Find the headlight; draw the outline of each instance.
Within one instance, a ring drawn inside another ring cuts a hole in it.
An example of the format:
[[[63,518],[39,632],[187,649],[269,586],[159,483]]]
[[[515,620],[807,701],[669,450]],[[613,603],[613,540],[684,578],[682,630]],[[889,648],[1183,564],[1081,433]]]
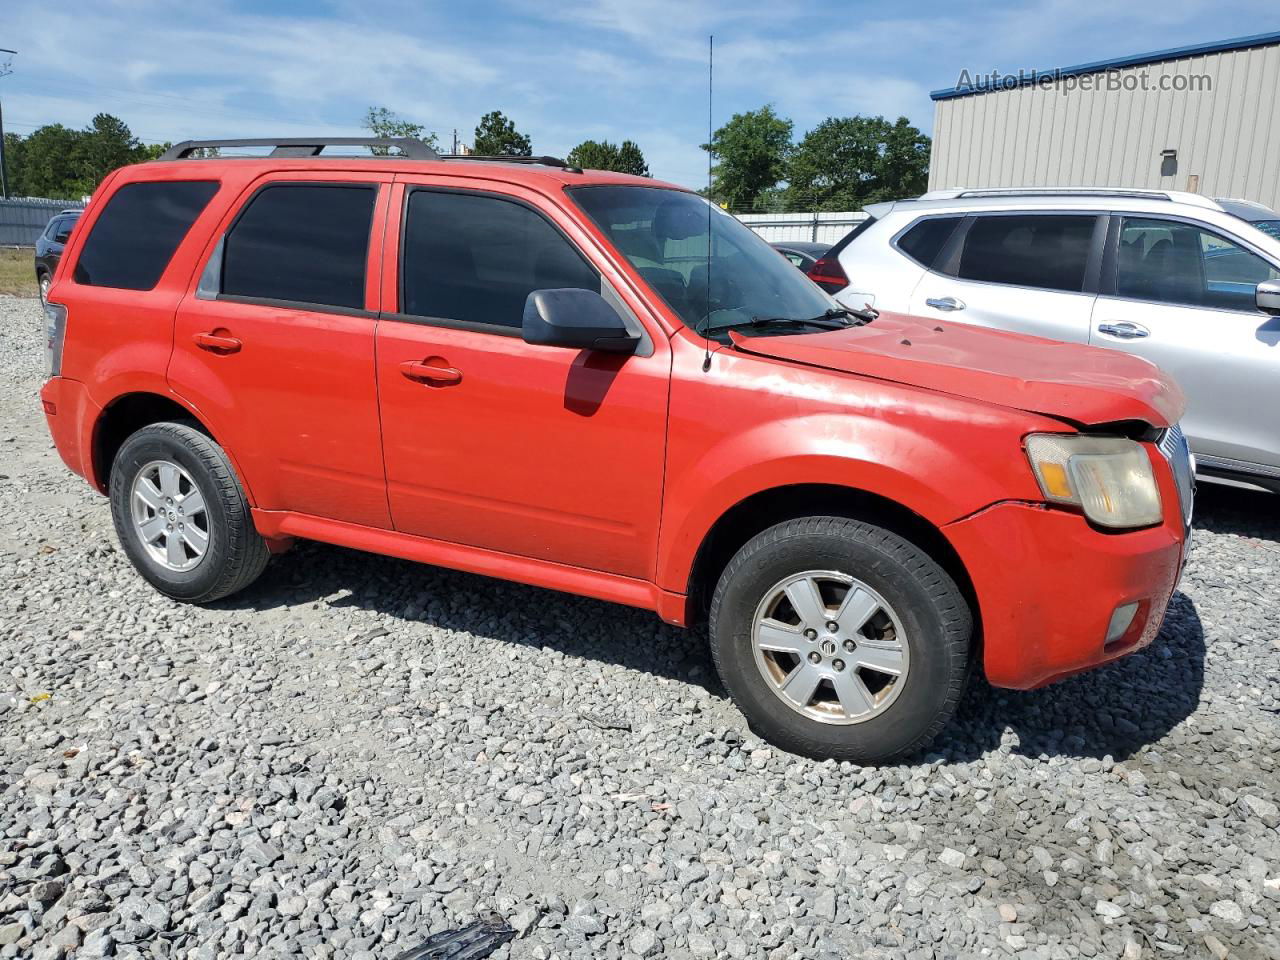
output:
[[[1052,502],[1079,506],[1090,521],[1106,527],[1127,528],[1154,524],[1162,519],[1160,496],[1147,450],[1137,442],[1123,438],[1080,435],[1037,434],[1026,437],[1026,451],[1044,496]]]

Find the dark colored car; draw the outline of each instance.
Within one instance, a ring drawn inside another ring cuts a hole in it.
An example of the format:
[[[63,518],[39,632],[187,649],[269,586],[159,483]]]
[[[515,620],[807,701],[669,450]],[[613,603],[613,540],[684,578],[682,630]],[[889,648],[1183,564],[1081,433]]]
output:
[[[831,244],[815,242],[797,241],[795,242],[779,242],[770,244],[795,266],[803,272],[807,272],[830,248]]]
[[[53,217],[37,240],[35,247],[34,267],[42,301],[45,299],[72,229],[82,213],[80,209],[68,209],[62,211]]]

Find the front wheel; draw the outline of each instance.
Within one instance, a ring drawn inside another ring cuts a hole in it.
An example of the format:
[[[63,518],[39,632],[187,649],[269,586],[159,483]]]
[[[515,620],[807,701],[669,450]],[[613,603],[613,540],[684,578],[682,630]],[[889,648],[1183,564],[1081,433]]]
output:
[[[114,526],[123,549],[139,573],[165,595],[187,602],[204,603],[223,598],[248,586],[263,572],[270,554],[253,525],[248,503],[225,452],[206,434],[186,423],[164,422],[144,427],[127,438],[115,457],[110,474],[110,497]]]
[[[713,595],[710,619],[711,650],[722,681],[754,729],[767,740],[786,750],[815,758],[880,763],[913,754],[928,744],[949,721],[964,690],[973,622],[968,606],[952,578],[922,550],[892,532],[860,521],[836,517],[811,517],[784,522],[764,531],[742,547],[726,568]]]
[[[51,286],[51,278],[49,274],[42,271],[38,276],[38,285],[39,295],[42,303],[47,303],[48,292]]]

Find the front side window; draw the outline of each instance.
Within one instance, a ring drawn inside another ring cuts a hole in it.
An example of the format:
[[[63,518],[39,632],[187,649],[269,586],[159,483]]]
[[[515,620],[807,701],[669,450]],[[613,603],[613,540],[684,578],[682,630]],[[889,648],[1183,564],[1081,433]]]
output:
[[[722,328],[768,318],[804,319],[822,316],[839,305],[765,242],[735,218],[697,195],[657,187],[592,186],[573,188],[567,192],[641,276],[687,326],[697,330]]]
[[[966,234],[957,276],[962,279],[1079,293],[1083,287],[1089,251],[1097,217],[1076,215],[1018,215],[977,217]]]
[[[254,195],[226,235],[222,266],[221,293],[231,296],[363,309],[370,231],[377,189],[370,185],[282,184],[265,187]]]
[[[1256,284],[1280,278],[1280,271],[1261,257],[1216,233],[1189,223],[1151,218],[1125,217],[1122,222],[1117,250],[1117,292],[1119,296],[1174,304],[1254,312]]]
[[[567,238],[542,215],[520,203],[488,195],[418,189],[409,193],[401,255],[401,312],[408,315],[520,328],[527,296],[535,290],[569,288],[601,291],[600,277]]]
[[[218,189],[218,183],[211,181],[168,181],[126,184],[111,195],[84,243],[73,272],[75,283],[87,285],[136,290],[149,290],[155,287],[177,248],[194,222]]]

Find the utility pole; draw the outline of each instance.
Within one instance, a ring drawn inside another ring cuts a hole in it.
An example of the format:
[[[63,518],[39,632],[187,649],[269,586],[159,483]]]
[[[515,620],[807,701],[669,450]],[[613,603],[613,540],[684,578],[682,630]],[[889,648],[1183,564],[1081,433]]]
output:
[[[0,199],[9,199],[7,179],[2,103],[0,103]],[[17,51],[0,48],[0,54],[7,55],[0,63],[0,79],[13,71],[10,66],[12,56],[16,55]]]

